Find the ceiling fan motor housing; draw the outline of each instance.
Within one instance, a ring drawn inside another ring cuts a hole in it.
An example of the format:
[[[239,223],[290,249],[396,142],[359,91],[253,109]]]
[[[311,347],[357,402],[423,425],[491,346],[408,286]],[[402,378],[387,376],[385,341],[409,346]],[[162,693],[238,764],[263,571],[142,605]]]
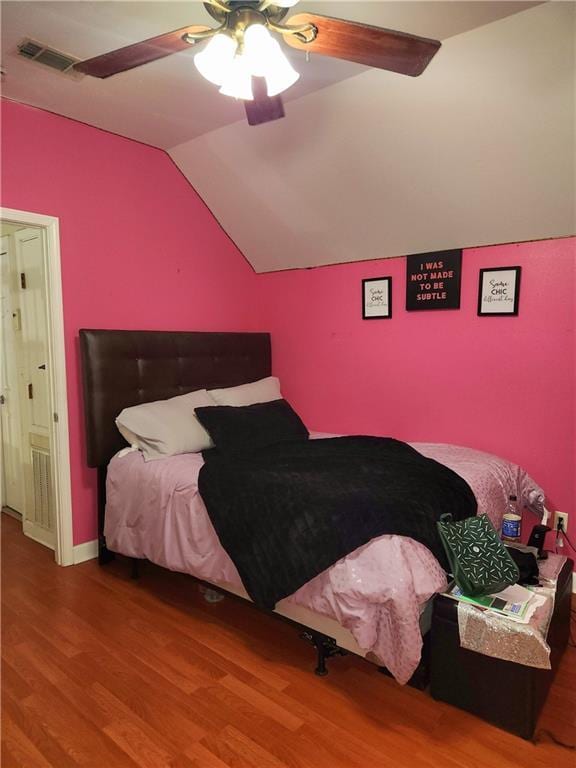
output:
[[[260,11],[261,0],[225,0],[221,3],[227,7],[229,11],[224,10],[217,6],[207,2],[203,4],[208,13],[216,20],[221,23],[225,21],[227,17],[239,11],[244,11],[256,12],[267,19],[275,23],[280,22],[289,12],[290,8],[284,8],[274,5],[267,6],[264,10]]]

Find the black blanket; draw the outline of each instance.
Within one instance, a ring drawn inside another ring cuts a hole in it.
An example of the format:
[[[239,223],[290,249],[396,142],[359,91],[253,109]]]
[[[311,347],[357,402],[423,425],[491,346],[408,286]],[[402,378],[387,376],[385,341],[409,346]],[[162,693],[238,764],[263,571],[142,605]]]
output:
[[[258,606],[269,609],[340,559],[372,539],[385,534],[396,534],[412,538],[428,547],[445,568],[448,563],[435,525],[441,514],[450,512],[456,521],[476,514],[477,502],[468,484],[449,468],[423,456],[407,444],[388,438],[364,437],[338,438],[281,443],[240,456],[220,454],[217,450],[204,452],[205,462],[199,477],[199,490],[221,543],[236,566],[247,592]]]

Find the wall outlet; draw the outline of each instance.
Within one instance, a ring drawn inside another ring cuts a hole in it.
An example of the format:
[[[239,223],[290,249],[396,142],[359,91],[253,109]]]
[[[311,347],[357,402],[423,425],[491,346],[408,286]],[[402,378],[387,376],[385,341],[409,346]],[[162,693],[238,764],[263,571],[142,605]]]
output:
[[[555,511],[554,516],[554,530],[558,530],[558,523],[560,519],[562,522],[562,529],[565,533],[567,531],[568,521],[568,514],[560,511]]]

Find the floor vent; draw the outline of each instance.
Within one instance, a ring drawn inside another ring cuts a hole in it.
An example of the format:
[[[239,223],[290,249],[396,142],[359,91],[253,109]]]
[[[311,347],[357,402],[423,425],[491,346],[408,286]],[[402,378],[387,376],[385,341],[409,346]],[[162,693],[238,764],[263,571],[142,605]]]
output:
[[[34,486],[33,523],[51,532],[53,526],[51,482],[50,463],[50,454],[32,446],[33,482]]]
[[[55,50],[33,40],[27,39],[18,45],[18,55],[32,61],[63,73],[70,74],[81,75],[72,69],[73,65],[81,60]]]

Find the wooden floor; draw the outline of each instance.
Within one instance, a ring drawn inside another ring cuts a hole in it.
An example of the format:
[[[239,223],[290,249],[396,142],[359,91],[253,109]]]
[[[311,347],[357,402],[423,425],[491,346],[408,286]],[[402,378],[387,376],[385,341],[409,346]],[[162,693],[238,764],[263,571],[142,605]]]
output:
[[[328,678],[315,677],[311,650],[292,627],[232,599],[207,605],[192,579],[147,565],[139,582],[130,581],[126,560],[99,569],[94,561],[64,569],[55,565],[48,550],[21,535],[18,522],[2,514],[2,632],[2,704],[3,768],[56,766],[178,768],[362,768],[385,766],[397,768],[532,768],[574,766],[574,754],[545,740],[535,746],[382,676],[372,665],[354,657],[332,659]],[[576,650],[568,648],[540,724],[566,741],[575,741]]]

